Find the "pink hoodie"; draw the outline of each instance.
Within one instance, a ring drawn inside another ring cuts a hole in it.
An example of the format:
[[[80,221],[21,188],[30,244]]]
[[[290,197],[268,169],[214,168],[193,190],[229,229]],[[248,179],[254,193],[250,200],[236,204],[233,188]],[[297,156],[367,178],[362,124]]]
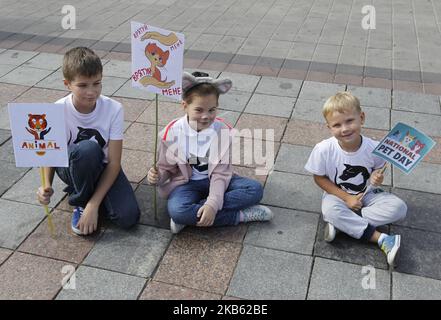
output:
[[[160,140],[159,147],[158,171],[161,178],[158,184],[160,197],[167,198],[174,188],[178,186],[189,182],[192,175],[192,169],[185,156],[179,142],[185,135],[180,125],[182,121],[187,121],[187,115],[169,123],[159,136]],[[215,118],[216,125],[211,127],[215,136],[211,141],[208,165],[208,177],[210,180],[210,188],[206,203],[216,211],[222,210],[223,204],[224,194],[229,185],[233,173],[233,169],[231,163],[231,145],[233,136],[236,131],[227,124],[220,118]]]

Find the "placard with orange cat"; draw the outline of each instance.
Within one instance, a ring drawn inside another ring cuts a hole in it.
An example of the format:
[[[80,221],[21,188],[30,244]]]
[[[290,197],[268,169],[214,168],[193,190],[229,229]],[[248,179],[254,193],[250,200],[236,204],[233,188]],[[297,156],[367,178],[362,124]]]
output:
[[[402,123],[398,123],[391,131],[378,145],[373,152],[376,155],[384,159],[397,167],[404,172],[407,173],[411,172],[416,166],[433,147],[436,143],[431,138],[414,128]]]
[[[63,107],[56,104],[32,103],[10,103],[8,106],[16,166],[19,167],[68,167],[67,145],[66,132]]]
[[[182,90],[183,56],[184,52],[184,35],[159,28],[136,22],[131,22],[132,71],[131,78],[133,87],[144,89],[150,92],[163,95],[177,100],[181,100]]]

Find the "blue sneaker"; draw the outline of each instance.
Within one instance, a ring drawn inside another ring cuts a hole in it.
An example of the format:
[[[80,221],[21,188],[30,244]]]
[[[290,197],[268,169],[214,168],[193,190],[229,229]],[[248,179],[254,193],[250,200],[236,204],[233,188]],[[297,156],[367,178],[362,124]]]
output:
[[[79,207],[75,207],[75,208],[73,211],[72,219],[71,223],[71,227],[73,232],[78,235],[82,235],[82,232],[77,227],[79,221],[83,213],[84,209],[85,208]]]
[[[390,235],[385,237],[381,245],[381,250],[385,253],[387,257],[387,261],[388,265],[392,267],[395,265],[394,261],[399,250],[400,246],[401,236],[399,235]]]

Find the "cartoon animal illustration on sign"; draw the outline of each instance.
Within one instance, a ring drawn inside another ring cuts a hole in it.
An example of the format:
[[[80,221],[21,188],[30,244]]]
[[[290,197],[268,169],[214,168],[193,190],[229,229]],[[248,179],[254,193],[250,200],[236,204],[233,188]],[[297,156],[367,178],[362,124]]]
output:
[[[150,75],[142,77],[139,82],[144,86],[152,85],[162,89],[167,89],[171,87],[175,84],[175,80],[167,81],[167,77],[162,78],[162,76],[160,68],[164,69],[170,57],[170,50],[164,50],[155,43],[150,41],[146,46],[144,51],[146,56],[150,63]],[[147,32],[141,37],[141,41],[149,39],[158,41],[161,44],[167,46],[171,46],[179,40],[177,36],[173,32],[166,36],[161,34],[157,32]]]
[[[44,140],[44,136],[51,130],[51,128],[47,128],[47,125],[46,114],[36,115],[38,114],[28,114],[28,122],[29,128],[26,127],[26,130],[33,135],[35,140]]]
[[[409,148],[409,145],[415,140],[416,136],[414,136],[410,135],[409,131],[407,131],[406,135],[403,137],[402,141],[401,141],[404,146],[408,148]]]
[[[398,130],[397,130],[389,137],[392,139],[396,141],[400,141],[401,136],[401,132]]]
[[[420,152],[426,145],[420,141],[418,140],[417,139],[415,143],[411,148],[411,150],[414,151],[415,154],[420,154]]]

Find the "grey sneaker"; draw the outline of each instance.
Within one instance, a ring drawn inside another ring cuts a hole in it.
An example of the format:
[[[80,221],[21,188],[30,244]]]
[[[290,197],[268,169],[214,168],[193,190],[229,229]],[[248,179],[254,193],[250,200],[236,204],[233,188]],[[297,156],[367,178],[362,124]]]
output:
[[[170,218],[170,229],[173,234],[178,234],[181,230],[185,228],[185,225],[175,223],[172,218],[171,220]]]
[[[255,205],[243,210],[242,209],[243,217],[243,222],[264,221],[268,221],[272,219],[273,218],[273,214],[271,210],[267,207],[262,205]]]
[[[330,223],[326,223],[324,230],[324,240],[327,242],[331,242],[334,240],[337,233],[337,229],[331,224]]]

